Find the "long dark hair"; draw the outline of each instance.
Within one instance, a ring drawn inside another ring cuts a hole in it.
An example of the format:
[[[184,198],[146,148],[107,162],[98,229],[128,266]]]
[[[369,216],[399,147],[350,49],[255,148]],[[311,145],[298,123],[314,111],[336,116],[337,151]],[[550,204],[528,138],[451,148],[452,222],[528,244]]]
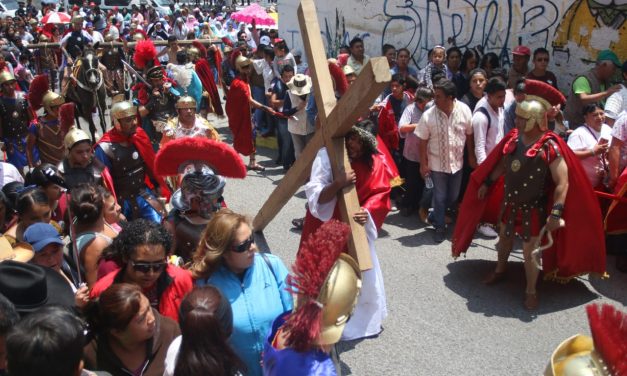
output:
[[[93,334],[108,336],[110,331],[116,329],[121,331],[125,330],[135,315],[139,312],[142,295],[141,289],[137,285],[125,283],[115,283],[108,288],[95,300],[90,302],[86,308],[85,313],[91,328]]]
[[[246,368],[227,342],[232,330],[232,312],[230,304],[226,298],[214,286],[204,286],[196,288],[185,297],[180,306],[180,323],[182,338],[181,344],[175,367],[174,376],[202,376],[206,375],[219,376],[231,376],[244,370]]]

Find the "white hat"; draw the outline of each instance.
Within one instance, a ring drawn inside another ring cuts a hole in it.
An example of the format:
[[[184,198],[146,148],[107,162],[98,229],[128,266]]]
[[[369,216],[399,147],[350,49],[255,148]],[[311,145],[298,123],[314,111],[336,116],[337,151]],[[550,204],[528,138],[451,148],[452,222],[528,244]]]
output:
[[[260,44],[266,45],[270,46],[271,44],[271,40],[269,36],[262,36],[260,39]]]
[[[292,94],[300,96],[308,94],[311,92],[312,82],[310,77],[306,75],[302,74],[296,74],[287,84],[289,89]]]

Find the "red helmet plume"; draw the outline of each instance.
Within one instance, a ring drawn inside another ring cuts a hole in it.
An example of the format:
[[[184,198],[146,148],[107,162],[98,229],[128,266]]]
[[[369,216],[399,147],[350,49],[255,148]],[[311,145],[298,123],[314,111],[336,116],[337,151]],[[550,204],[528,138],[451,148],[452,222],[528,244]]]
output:
[[[338,65],[333,62],[328,63],[330,73],[334,82],[335,82],[335,87],[341,97],[348,89],[349,85],[345,75],[342,69]]]
[[[543,98],[547,101],[553,106],[561,105],[567,100],[562,93],[558,90],[552,86],[544,82],[536,80],[526,79],[525,82],[525,94],[537,96]]]
[[[207,56],[207,48],[201,43],[197,40],[194,40],[191,44],[199,50],[199,56],[203,58],[206,58]]]
[[[135,52],[133,56],[133,60],[137,68],[142,69],[149,68],[159,64],[156,62],[157,52],[154,43],[150,40],[138,41],[135,48]]]
[[[43,105],[43,98],[46,93],[49,89],[49,80],[48,75],[43,74],[35,76],[31,83],[29,88],[28,99],[29,102],[34,111],[39,110]]]
[[[66,133],[74,123],[74,119],[75,105],[73,102],[68,102],[61,105],[59,109],[59,118],[60,128]]]
[[[627,375],[627,315],[617,309],[611,305],[607,304],[600,306],[596,304],[591,304],[586,307],[595,349],[600,353],[612,375]]]

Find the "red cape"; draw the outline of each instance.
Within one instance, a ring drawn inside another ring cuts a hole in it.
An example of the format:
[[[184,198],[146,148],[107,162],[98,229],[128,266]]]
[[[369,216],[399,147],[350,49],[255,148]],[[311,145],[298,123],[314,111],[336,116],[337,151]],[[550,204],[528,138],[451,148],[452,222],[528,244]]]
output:
[[[351,166],[356,174],[356,188],[360,206],[368,210],[376,226],[377,230],[381,228],[383,222],[390,210],[390,192],[391,190],[388,173],[384,165],[383,156],[379,154],[373,156],[373,167],[371,168],[365,163],[361,161],[355,161],[351,162]],[[317,230],[321,226],[323,222],[313,216],[308,209],[307,211],[301,236],[301,243]],[[342,221],[341,214],[337,204],[332,218]]]
[[[388,98],[386,104],[379,113],[378,120],[378,134],[381,138],[389,150],[397,150],[399,147],[400,137],[398,129],[398,125],[396,121],[390,98]],[[403,100],[407,99],[410,104],[413,100],[413,96],[407,92],[403,92]]]
[[[229,127],[233,135],[234,148],[237,152],[246,156],[250,155],[255,152],[255,149],[252,130],[253,129],[250,106],[250,99],[251,97],[250,88],[247,82],[243,80],[238,76],[233,81],[227,94],[226,107],[226,113],[228,117]]]
[[[154,168],[155,154],[150,141],[146,133],[141,127],[137,127],[136,131],[132,136],[128,137],[124,135],[114,128],[105,133],[96,144],[97,145],[104,142],[113,143],[117,143],[128,142],[133,144],[137,149],[149,172],[145,178],[147,186],[153,190],[154,186],[150,180],[151,177],[156,180],[161,189],[164,196],[169,200],[171,194],[163,178],[157,175]]]
[[[223,111],[219,93],[216,84],[214,80],[213,74],[209,64],[207,60],[203,58],[199,58],[195,65],[195,70],[202,83],[204,90],[208,92],[211,100],[211,105],[210,112],[213,112],[220,116],[224,116],[224,111]]]
[[[377,148],[380,153],[383,160],[384,165],[388,174],[391,187],[397,187],[403,185],[403,180],[401,177],[395,162],[389,150],[381,139],[379,135],[376,136],[377,144]]]
[[[554,232],[554,245],[543,252],[543,268],[546,279],[553,279],[564,282],[580,275],[591,273],[605,275],[606,253],[601,211],[592,187],[578,159],[563,140],[552,132],[548,132],[535,144],[539,147],[551,138],[557,145],[567,164],[569,185],[564,207],[563,218],[566,223],[565,227]],[[457,258],[461,253],[465,253],[471,242],[477,226],[481,221],[495,223],[495,201],[493,196],[500,196],[498,203],[502,202],[503,188],[503,178],[496,182],[489,189],[489,198],[481,201],[477,197],[477,192],[482,183],[499,162],[501,163],[503,155],[514,152],[518,138],[518,132],[515,128],[498,144],[483,163],[476,168],[472,174],[460,208],[452,244],[452,255]],[[552,206],[553,189],[548,192],[548,212]],[[538,148],[534,146],[529,150]]]

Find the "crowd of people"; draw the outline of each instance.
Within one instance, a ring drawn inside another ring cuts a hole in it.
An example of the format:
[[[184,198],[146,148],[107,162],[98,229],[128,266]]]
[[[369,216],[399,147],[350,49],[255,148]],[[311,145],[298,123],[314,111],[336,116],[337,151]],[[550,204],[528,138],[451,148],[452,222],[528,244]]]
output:
[[[0,371],[12,376],[97,374],[130,375],[274,375],[337,374],[332,354],[335,342],[377,336],[388,313],[382,272],[374,243],[389,211],[399,211],[402,216],[416,215],[432,229],[435,244],[451,238],[453,256],[465,252],[474,236],[497,238],[498,264],[483,282],[493,285],[507,277],[507,261],[517,235],[522,239],[526,280],[524,306],[532,311],[540,305],[536,288],[542,257],[544,277],[564,282],[582,274],[606,275],[606,244],[624,246],[624,194],[627,181],[627,66],[610,50],[600,51],[593,68],[576,76],[567,93],[560,93],[555,74],[548,70],[550,51],[521,45],[513,48],[509,70],[502,67],[499,55],[476,48],[432,47],[426,67],[414,68],[411,51],[385,43],[381,52],[390,65],[391,82],[343,138],[352,169],[335,174],[327,148],[319,149],[304,189],[307,197],[306,215],[291,222],[302,232],[300,248],[291,270],[275,255],[258,252],[251,223],[245,215],[231,211],[223,194],[227,179],[239,179],[266,170],[256,159],[256,139],[277,136],[276,165],[288,172],[318,129],[313,79],[301,51],[291,49],[275,29],[235,21],[229,7],[172,4],[167,12],[145,5],[103,10],[89,2],[66,9],[44,2],[39,10],[28,0],[10,17],[0,18],[0,136],[6,161],[0,163],[0,349]],[[362,39],[355,37],[327,60],[337,99],[344,95],[370,62]],[[346,252],[351,229],[341,221],[337,195],[348,186],[355,186],[360,208],[349,216],[366,231],[372,268],[364,272]],[[208,119],[226,116],[234,141],[226,144]],[[546,231],[556,233],[552,252],[537,251]],[[69,13],[70,23],[42,22],[56,11]],[[627,255],[618,251],[617,270],[627,272]],[[89,135],[78,126],[79,116],[89,123]],[[100,118],[103,129],[98,135],[92,116]],[[104,116],[111,116],[111,129],[104,128]]]

